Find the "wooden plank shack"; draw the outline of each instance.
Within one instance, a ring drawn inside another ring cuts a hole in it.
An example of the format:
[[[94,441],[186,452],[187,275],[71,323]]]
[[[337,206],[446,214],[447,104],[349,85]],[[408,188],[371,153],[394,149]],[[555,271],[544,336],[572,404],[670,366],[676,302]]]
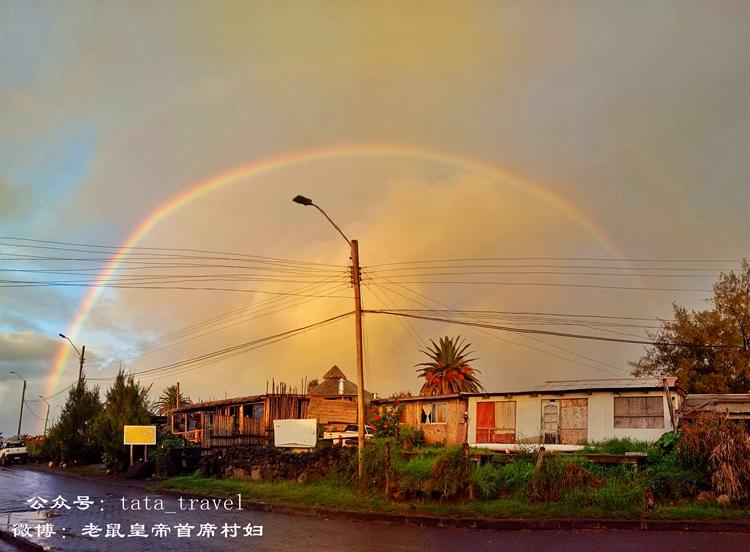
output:
[[[237,397],[223,400],[195,403],[175,409],[170,413],[170,429],[172,434],[180,436],[203,448],[229,447],[247,445],[272,445],[274,441],[273,422],[278,419],[306,419],[309,397],[292,393],[273,393],[261,395]]]

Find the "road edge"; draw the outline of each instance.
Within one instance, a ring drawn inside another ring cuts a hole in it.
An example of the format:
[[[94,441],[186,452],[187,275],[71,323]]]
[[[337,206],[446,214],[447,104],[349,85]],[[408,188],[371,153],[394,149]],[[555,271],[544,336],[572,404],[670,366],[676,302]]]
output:
[[[501,530],[502,531],[537,530],[633,530],[750,533],[750,520],[742,519],[716,519],[708,520],[635,518],[631,519],[583,518],[495,518],[473,517],[448,517],[419,514],[388,513],[333,509],[321,507],[298,507],[251,500],[243,498],[242,504],[249,510],[273,512],[291,515],[304,515],[374,522],[402,524],[419,526]],[[158,488],[158,481],[140,480],[136,483],[132,480],[117,480],[122,485],[174,496],[193,497],[220,496],[180,490]],[[101,479],[100,476],[68,472],[63,470],[33,467],[31,468],[77,479]]]

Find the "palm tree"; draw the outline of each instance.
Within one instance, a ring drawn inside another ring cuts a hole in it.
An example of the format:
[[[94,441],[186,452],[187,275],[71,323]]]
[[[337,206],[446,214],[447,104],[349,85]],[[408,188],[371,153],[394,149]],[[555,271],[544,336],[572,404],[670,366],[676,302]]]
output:
[[[420,396],[451,394],[461,392],[476,392],[485,390],[476,377],[478,370],[473,369],[469,364],[477,358],[466,358],[474,352],[467,352],[470,346],[464,342],[461,337],[451,338],[447,336],[439,339],[438,345],[432,339],[430,348],[421,351],[432,360],[416,365],[419,376],[426,379],[420,391]]]
[[[178,402],[177,400],[178,394],[177,385],[170,385],[163,390],[159,398],[154,403],[154,407],[160,415],[166,415],[173,409],[177,407]],[[192,403],[191,399],[180,392],[179,395],[179,405],[182,406],[187,405]]]

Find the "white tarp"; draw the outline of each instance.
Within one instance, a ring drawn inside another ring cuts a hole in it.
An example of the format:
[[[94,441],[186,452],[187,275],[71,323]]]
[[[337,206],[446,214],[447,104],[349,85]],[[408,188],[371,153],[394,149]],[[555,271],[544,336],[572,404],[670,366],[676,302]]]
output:
[[[317,438],[317,419],[298,419],[274,420],[274,435],[276,447],[307,448],[311,448],[316,446]]]

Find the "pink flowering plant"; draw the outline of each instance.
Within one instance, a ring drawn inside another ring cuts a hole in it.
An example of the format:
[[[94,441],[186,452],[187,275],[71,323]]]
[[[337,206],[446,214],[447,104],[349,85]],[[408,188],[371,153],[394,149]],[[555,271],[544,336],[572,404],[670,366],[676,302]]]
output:
[[[400,417],[404,407],[396,402],[395,406],[388,407],[384,406],[377,407],[373,405],[370,406],[368,412],[368,422],[375,430],[375,437],[396,437],[398,433]]]

